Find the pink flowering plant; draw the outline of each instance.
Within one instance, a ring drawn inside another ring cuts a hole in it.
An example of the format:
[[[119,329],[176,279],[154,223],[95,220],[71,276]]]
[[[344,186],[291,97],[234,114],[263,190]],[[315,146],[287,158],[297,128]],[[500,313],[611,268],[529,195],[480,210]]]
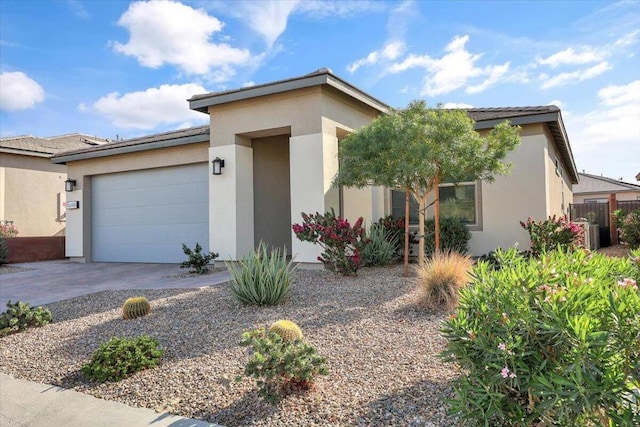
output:
[[[347,220],[335,215],[333,210],[324,214],[317,213],[313,214],[302,213],[303,224],[293,224],[292,229],[299,240],[318,244],[325,250],[317,259],[329,266],[339,273],[345,275],[356,275],[361,263],[360,256],[362,249],[367,242],[362,216],[351,226]]]
[[[19,234],[18,231],[17,227],[14,225],[13,221],[7,221],[4,220],[0,221],[0,237],[4,238],[11,237],[15,237]]]
[[[640,248],[640,208],[634,211],[626,213],[621,210],[616,210],[614,213],[617,223],[617,225],[622,243],[627,245],[632,249],[636,249]]]
[[[640,249],[627,258],[612,258],[582,250],[557,249],[544,253],[538,258],[519,255],[514,248],[507,251],[496,250],[496,254],[504,268],[494,269],[486,262],[480,261],[474,270],[472,284],[461,290],[458,308],[442,326],[442,332],[448,342],[442,357],[461,366],[462,375],[454,381],[455,397],[448,401],[451,413],[465,420],[484,425],[530,426],[537,425],[583,426],[640,425]]]
[[[544,252],[555,249],[559,246],[565,249],[574,249],[578,247],[584,247],[584,229],[580,226],[568,220],[567,216],[562,216],[558,217],[555,215],[550,217],[546,220],[536,221],[529,217],[526,222],[521,221],[520,224],[529,234],[531,242],[531,252],[533,256],[539,256]]]

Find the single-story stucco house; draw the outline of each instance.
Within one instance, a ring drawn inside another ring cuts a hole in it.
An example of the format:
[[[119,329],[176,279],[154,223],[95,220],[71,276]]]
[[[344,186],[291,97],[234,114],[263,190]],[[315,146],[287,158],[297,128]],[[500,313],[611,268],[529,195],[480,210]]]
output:
[[[55,155],[52,160],[56,164],[66,164],[69,176],[78,183],[66,198],[76,206],[67,212],[67,256],[87,261],[152,262],[179,262],[184,260],[181,243],[192,246],[198,241],[207,250],[219,252],[221,259],[239,259],[262,241],[276,247],[284,247],[301,262],[316,262],[321,249],[317,246],[297,240],[291,230],[292,223],[301,221],[300,212],[324,212],[333,209],[351,221],[362,215],[368,224],[396,210],[396,197],[391,189],[376,187],[357,189],[332,187],[332,181],[338,170],[338,145],[345,136],[389,110],[388,106],[325,69],[287,80],[234,90],[197,95],[188,100],[190,109],[210,115],[210,125],[140,138]],[[519,242],[521,248],[528,246],[528,236],[518,223],[529,216],[542,219],[554,214],[564,214],[572,200],[572,185],[579,181],[560,110],[554,106],[537,107],[471,109],[467,112],[477,123],[476,128],[482,134],[506,118],[522,127],[522,144],[508,156],[514,167],[511,174],[492,183],[471,182],[442,191],[442,201],[455,198],[467,203],[472,233],[471,250],[476,255]]]
[[[615,194],[617,201],[640,200],[640,185],[597,175],[584,173],[579,173],[579,183],[573,187],[574,197],[574,203],[607,203],[611,194]]]
[[[20,237],[39,237],[64,235],[65,227],[65,181],[67,177],[67,169],[65,165],[52,163],[50,159],[56,153],[64,151],[87,148],[107,143],[105,139],[76,133],[45,138],[32,136],[0,137],[0,220],[11,222],[17,227]]]

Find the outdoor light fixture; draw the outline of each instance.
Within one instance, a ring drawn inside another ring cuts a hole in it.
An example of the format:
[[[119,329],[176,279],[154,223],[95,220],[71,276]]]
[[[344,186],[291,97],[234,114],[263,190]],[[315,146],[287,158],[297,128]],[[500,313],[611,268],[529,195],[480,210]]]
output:
[[[73,191],[76,185],[76,180],[68,178],[65,182],[65,190],[66,192],[70,192]]]
[[[222,173],[222,169],[225,165],[225,161],[222,159],[218,157],[217,157],[212,161],[213,167],[213,175],[221,175]]]

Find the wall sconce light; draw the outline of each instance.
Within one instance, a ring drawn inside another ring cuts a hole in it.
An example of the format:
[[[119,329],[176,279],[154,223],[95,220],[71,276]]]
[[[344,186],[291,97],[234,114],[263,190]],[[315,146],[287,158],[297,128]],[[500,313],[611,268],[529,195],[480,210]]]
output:
[[[213,167],[213,175],[221,175],[222,173],[222,169],[225,165],[225,161],[222,159],[218,157],[217,157],[212,161]]]
[[[76,185],[76,180],[68,178],[65,182],[65,190],[66,192],[70,192],[73,191]]]

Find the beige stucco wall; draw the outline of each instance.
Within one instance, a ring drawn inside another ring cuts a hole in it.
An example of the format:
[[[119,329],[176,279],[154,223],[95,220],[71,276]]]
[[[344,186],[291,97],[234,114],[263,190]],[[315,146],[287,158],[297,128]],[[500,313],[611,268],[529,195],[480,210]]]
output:
[[[554,215],[558,216],[569,215],[569,206],[573,201],[572,185],[567,172],[567,166],[563,164],[559,153],[547,126],[542,125],[538,125],[543,131],[548,141],[545,154],[546,155],[545,172],[547,187],[547,217]],[[556,169],[556,158],[560,167]]]
[[[608,201],[609,193],[592,193],[590,194],[574,194],[573,199],[573,203],[577,204],[584,203],[588,199],[601,199],[605,202]],[[620,201],[636,200],[640,200],[640,191],[627,191],[623,192],[616,192],[616,199]]]
[[[13,221],[18,230],[21,237],[64,235],[66,223],[65,214],[62,204],[65,200],[64,182],[66,178],[66,168],[62,165],[53,165],[49,158],[4,153],[0,154],[0,219]]]
[[[199,143],[179,146],[83,160],[67,162],[67,175],[77,182],[75,191],[67,193],[67,201],[80,201],[80,208],[67,211],[69,225],[66,234],[66,255],[86,261],[91,261],[91,177],[97,175],[121,172],[190,164],[204,162],[208,157],[208,143]]]

